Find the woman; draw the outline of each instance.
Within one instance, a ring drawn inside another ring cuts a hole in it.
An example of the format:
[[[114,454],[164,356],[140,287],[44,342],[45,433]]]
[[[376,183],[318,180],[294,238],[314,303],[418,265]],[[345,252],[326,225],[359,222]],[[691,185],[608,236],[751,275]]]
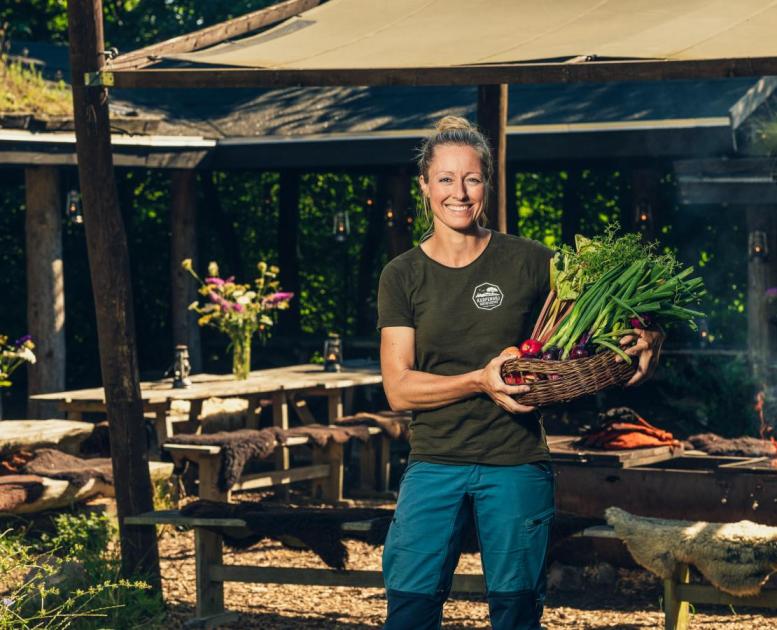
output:
[[[553,474],[541,419],[534,408],[519,403],[528,386],[504,384],[499,368],[512,355],[498,352],[526,337],[537,309],[548,294],[550,250],[535,242],[484,229],[485,205],[493,167],[486,138],[463,118],[444,117],[422,147],[418,161],[425,211],[432,214],[433,232],[421,244],[391,261],[381,273],[378,302],[378,326],[381,330],[381,363],[385,392],[393,410],[413,410],[411,456],[400,486],[399,501],[382,556],[388,603],[387,630],[418,630],[440,628],[443,608],[460,553],[462,531],[471,517],[478,535],[492,626],[497,630],[539,629],[544,599],[545,561],[550,524],[553,516]],[[640,367],[630,385],[642,379],[654,368],[662,336],[643,330],[627,352],[640,355]]]

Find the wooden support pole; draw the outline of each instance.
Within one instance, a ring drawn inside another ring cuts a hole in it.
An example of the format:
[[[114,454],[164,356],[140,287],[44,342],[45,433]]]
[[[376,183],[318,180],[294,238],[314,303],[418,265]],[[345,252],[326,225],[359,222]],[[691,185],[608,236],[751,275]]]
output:
[[[770,327],[768,319],[768,301],[766,295],[769,278],[769,260],[774,258],[777,254],[774,250],[777,244],[772,236],[771,226],[772,222],[770,215],[773,209],[767,205],[753,205],[746,208],[748,239],[748,287],[747,306],[748,328],[748,352],[753,374],[760,388],[764,389],[768,388],[768,371],[769,365]]]
[[[506,182],[505,186],[506,208],[506,212],[507,234],[520,235],[519,220],[518,203],[516,185],[516,180],[518,171],[516,167],[512,165],[506,165]]]
[[[654,167],[644,167],[631,170],[631,226],[640,232],[646,241],[654,241],[657,231],[657,220],[660,214],[660,197],[659,193],[660,177],[660,171]]]
[[[356,334],[360,336],[367,336],[372,335],[375,329],[375,310],[372,295],[376,285],[375,270],[384,228],[390,230],[385,219],[386,208],[380,197],[376,193],[373,197],[374,202],[365,206],[365,211],[367,222],[367,228],[362,241],[358,265],[356,311]],[[395,212],[392,204],[391,211]]]
[[[156,591],[161,590],[157,541],[153,526],[125,526],[123,518],[153,510],[153,502],[142,404],[140,393],[128,249],[125,231],[119,207],[111,144],[107,91],[102,87],[84,87],[84,73],[99,71],[104,61],[104,48],[101,0],[68,0],[69,44],[79,178],[82,196],[87,246],[95,305],[101,368],[109,425],[121,549],[121,572],[124,577],[142,575]]]
[[[581,195],[582,173],[580,168],[576,167],[570,167],[567,171],[567,178],[564,182],[563,187],[561,238],[563,243],[572,246],[574,245],[574,235],[580,231],[580,224],[582,213],[582,202]]]
[[[507,233],[506,203],[506,132],[508,101],[508,84],[498,84],[496,85],[480,85],[478,89],[477,118],[478,125],[488,139],[492,147],[494,169],[491,188],[488,198],[486,211],[490,228]]]
[[[299,242],[299,212],[300,174],[297,170],[285,169],[280,172],[278,244],[280,274],[279,279],[282,290],[294,292],[295,296],[290,302],[289,309],[278,318],[278,333],[287,336],[298,336],[301,331],[300,306],[300,284],[299,263],[300,259]]]
[[[176,169],[172,171],[170,191],[171,197],[171,311],[173,345],[183,344],[188,346],[189,355],[192,372],[202,372],[202,359],[200,334],[196,313],[188,309],[188,305],[197,299],[197,286],[190,274],[181,267],[181,261],[188,258],[192,260],[197,269],[197,230],[196,223],[197,195],[196,176],[193,170]],[[171,348],[170,357],[174,356]]]
[[[385,223],[388,247],[388,254],[391,259],[409,249],[412,245],[411,225],[406,221],[410,211],[410,175],[406,169],[400,169],[394,172],[378,176],[376,189],[377,197],[376,209]],[[388,220],[385,213],[390,209],[393,214],[392,219]]]
[[[28,330],[36,345],[37,363],[28,367],[28,395],[61,391],[65,390],[66,351],[65,342],[65,305],[62,248],[62,224],[63,200],[60,190],[59,169],[55,167],[44,166],[25,168],[26,218],[25,229],[26,239],[27,320]],[[31,418],[53,418],[64,417],[57,404],[40,401],[29,401],[27,416]]]

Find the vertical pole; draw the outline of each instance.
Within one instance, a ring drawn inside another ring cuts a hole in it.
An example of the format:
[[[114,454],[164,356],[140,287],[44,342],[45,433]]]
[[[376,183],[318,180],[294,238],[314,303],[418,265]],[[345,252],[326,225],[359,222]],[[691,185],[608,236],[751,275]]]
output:
[[[492,185],[487,204],[487,213],[490,227],[503,233],[507,231],[506,208],[506,134],[508,99],[508,87],[505,83],[497,85],[481,85],[478,89],[477,120],[478,125],[490,142],[493,154],[494,166]]]
[[[25,168],[26,216],[25,231],[26,235],[27,316],[28,330],[36,345],[37,363],[28,367],[28,395],[60,391],[65,389],[66,350],[65,345],[65,305],[62,248],[62,223],[63,199],[60,193],[60,179],[57,167],[44,166]],[[51,418],[64,417],[55,404],[38,401],[28,401],[28,416],[32,418]]]
[[[516,188],[517,168],[513,165],[506,165],[506,182],[505,186],[506,208],[506,215],[507,233],[514,235],[520,235],[517,193]]]
[[[562,227],[561,231],[562,243],[573,246],[575,234],[580,231],[580,221],[582,213],[581,192],[581,185],[582,175],[581,170],[577,167],[570,167],[567,171],[567,178],[564,183],[563,190]]]
[[[109,425],[121,549],[121,572],[125,576],[143,575],[157,592],[161,589],[157,541],[154,528],[147,526],[126,526],[123,518],[153,510],[153,501],[139,380],[127,240],[119,207],[111,144],[107,91],[103,87],[85,87],[84,73],[98,71],[104,64],[104,49],[101,0],[68,0],[69,43],[78,165],[91,279],[95,304],[101,368]]]
[[[407,220],[410,203],[410,177],[406,169],[402,168],[392,172],[379,175],[377,179],[377,202],[375,211],[381,214],[381,220],[385,222],[388,241],[388,253],[390,260],[411,248],[412,242],[411,230]],[[389,222],[386,214],[389,207],[393,215]]]
[[[379,253],[385,219],[384,201],[379,196],[375,194],[376,202],[365,206],[365,212],[367,220],[367,228],[362,242],[358,265],[356,309],[356,334],[360,336],[371,336],[375,329],[375,311],[374,304],[371,300],[376,282],[375,277],[375,263]],[[407,223],[403,212],[403,220]]]
[[[654,240],[656,232],[657,217],[660,213],[660,202],[659,195],[660,173],[655,167],[634,168],[631,173],[632,207],[632,225],[641,232],[646,241]]]
[[[181,261],[188,258],[192,259],[197,269],[197,233],[196,220],[197,196],[195,171],[189,169],[177,169],[172,171],[170,191],[171,195],[171,297],[173,345],[183,344],[188,346],[191,367],[193,372],[202,372],[202,362],[200,332],[196,314],[188,309],[188,305],[197,299],[197,287],[190,274],[181,268]],[[171,348],[170,357],[174,356]]]
[[[279,278],[281,287],[285,291],[295,292],[295,297],[291,300],[289,308],[278,320],[278,329],[281,334],[288,336],[298,336],[301,331],[300,313],[299,238],[299,210],[300,172],[289,169],[284,169],[280,173],[278,244],[280,274]]]
[[[769,328],[766,292],[769,276],[769,258],[775,256],[773,248],[777,247],[777,242],[769,242],[770,226],[769,214],[771,207],[764,205],[747,206],[748,254],[748,288],[747,305],[748,327],[748,352],[754,376],[760,388],[766,390],[767,384],[769,349]],[[754,251],[755,242],[763,238],[766,246],[766,254],[760,255]]]

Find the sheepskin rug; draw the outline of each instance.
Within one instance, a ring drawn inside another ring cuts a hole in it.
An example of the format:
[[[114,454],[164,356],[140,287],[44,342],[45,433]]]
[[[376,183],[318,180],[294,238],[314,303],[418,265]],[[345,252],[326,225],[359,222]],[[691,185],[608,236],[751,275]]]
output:
[[[618,537],[623,540],[635,560],[646,569],[663,578],[671,577],[677,563],[693,564],[710,583],[720,590],[736,596],[756,596],[772,573],[777,572],[777,528],[746,521],[734,523],[716,523],[669,520],[637,516],[615,507],[609,507],[605,513],[607,521],[614,529]]]

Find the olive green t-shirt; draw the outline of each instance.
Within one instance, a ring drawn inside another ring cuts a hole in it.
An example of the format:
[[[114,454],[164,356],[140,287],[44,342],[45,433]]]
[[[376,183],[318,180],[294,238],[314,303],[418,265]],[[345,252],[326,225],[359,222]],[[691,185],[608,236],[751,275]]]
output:
[[[549,291],[549,260],[554,252],[537,242],[492,231],[489,243],[477,259],[462,268],[447,267],[431,259],[417,246],[389,262],[381,273],[378,296],[378,328],[400,326],[415,328],[415,370],[440,375],[456,375],[482,368],[506,347],[519,344],[529,336],[536,316]],[[539,412],[512,415],[499,407],[485,394],[477,395],[436,409],[414,411],[411,426],[411,455],[414,459],[443,463],[476,463],[498,465],[516,465],[550,458]]]

